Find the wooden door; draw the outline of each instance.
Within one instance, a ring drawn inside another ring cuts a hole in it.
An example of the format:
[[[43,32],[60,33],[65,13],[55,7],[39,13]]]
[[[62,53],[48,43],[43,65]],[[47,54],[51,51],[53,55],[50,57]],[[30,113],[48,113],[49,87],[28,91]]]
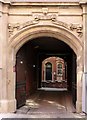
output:
[[[26,101],[26,75],[25,64],[25,60],[24,62],[22,58],[22,61],[20,57],[17,57],[16,66],[16,96],[17,104],[17,108],[18,108],[24,105]]]
[[[46,66],[46,80],[52,80],[52,64],[51,63],[47,63]]]

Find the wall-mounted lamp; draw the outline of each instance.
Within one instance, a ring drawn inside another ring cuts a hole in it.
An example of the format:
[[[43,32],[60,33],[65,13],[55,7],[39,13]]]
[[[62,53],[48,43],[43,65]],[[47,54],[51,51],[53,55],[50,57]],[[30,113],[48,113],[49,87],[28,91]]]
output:
[[[35,65],[33,65],[33,68],[35,68]]]
[[[23,61],[20,61],[20,64],[23,64]]]

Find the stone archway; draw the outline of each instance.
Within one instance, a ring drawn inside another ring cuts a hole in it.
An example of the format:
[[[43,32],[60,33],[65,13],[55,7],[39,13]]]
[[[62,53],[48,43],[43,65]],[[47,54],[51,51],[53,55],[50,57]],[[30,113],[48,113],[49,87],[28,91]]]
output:
[[[13,69],[14,69],[16,58],[16,54],[19,49],[20,49],[23,44],[32,39],[37,38],[43,36],[45,36],[57,38],[57,39],[62,41],[69,45],[73,50],[77,56],[77,99],[76,106],[77,112],[81,112],[82,103],[81,99],[82,99],[81,95],[82,97],[82,87],[81,83],[83,70],[82,69],[82,64],[83,66],[82,59],[82,45],[80,40],[68,30],[62,27],[58,26],[57,27],[54,25],[37,25],[33,27],[29,27],[20,31],[9,40],[8,51],[8,67],[7,65],[8,70],[7,75],[8,73],[7,77],[8,76],[7,80],[8,84],[7,89],[7,104],[6,102],[7,106],[7,112],[14,112],[16,111],[16,107],[15,90],[15,73]],[[4,100],[2,103],[3,106],[4,102]]]

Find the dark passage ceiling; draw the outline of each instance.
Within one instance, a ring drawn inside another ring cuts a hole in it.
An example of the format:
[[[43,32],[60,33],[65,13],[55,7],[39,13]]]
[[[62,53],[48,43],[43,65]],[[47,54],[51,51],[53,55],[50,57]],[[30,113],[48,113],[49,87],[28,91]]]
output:
[[[69,52],[73,50],[67,45],[67,44],[60,40],[50,37],[39,37],[41,38],[37,38],[30,41],[28,43],[32,45],[33,47],[33,48],[43,51],[53,51],[54,53],[54,51],[58,52],[56,51],[61,52]]]

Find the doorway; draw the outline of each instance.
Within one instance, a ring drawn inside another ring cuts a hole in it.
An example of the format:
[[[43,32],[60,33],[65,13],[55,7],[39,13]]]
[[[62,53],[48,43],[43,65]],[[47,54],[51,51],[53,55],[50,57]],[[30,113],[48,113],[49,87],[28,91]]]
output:
[[[40,88],[41,88],[42,80],[43,76],[42,75],[42,62],[46,59],[51,57],[55,57],[59,59],[60,61],[61,62],[56,61],[56,71],[53,72],[53,66],[51,62],[49,62],[45,63],[45,78],[49,88],[49,84],[48,83],[50,82],[54,88],[55,88],[57,84],[58,84],[60,88],[65,86],[67,88],[67,92],[69,92],[73,95],[72,97],[72,101],[75,106],[76,102],[76,81],[76,67],[77,69],[76,62],[76,56],[74,52],[67,44],[62,41],[55,38],[44,36],[46,37],[41,37],[33,39],[23,45],[17,53],[16,56],[16,92],[17,106],[19,107],[25,104],[26,104],[26,100]],[[54,84],[52,80],[55,80],[56,84]],[[23,100],[21,104],[21,99]],[[66,71],[64,70],[65,68],[66,70]],[[57,74],[57,75],[55,74],[56,72]],[[49,44],[49,48],[48,46]],[[62,83],[61,81],[62,79]],[[62,48],[64,49],[61,49]]]
[[[46,74],[46,80],[52,80],[52,64],[49,62],[45,64]]]

